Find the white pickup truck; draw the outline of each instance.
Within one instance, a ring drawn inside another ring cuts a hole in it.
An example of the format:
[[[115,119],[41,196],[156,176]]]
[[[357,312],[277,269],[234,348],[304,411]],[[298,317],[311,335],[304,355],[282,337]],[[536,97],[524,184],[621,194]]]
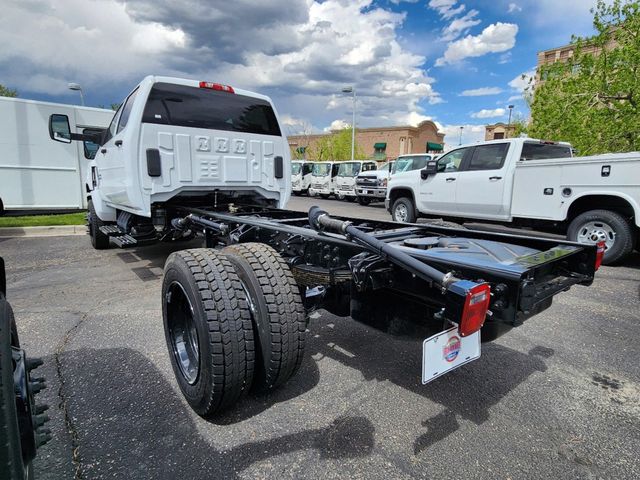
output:
[[[595,244],[601,241],[606,243],[604,263],[610,264],[620,260],[632,251],[636,243],[640,224],[640,152],[579,157],[572,157],[572,147],[566,143],[548,142],[526,138],[516,138],[484,142],[457,147],[410,176],[392,176],[388,186],[386,206],[395,221],[413,223],[420,216],[437,216],[455,219],[480,219],[494,222],[552,230],[566,234],[569,240]]]

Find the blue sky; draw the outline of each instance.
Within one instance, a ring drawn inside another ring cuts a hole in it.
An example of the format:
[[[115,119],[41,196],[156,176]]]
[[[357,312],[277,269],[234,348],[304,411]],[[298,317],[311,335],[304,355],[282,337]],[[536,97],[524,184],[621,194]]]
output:
[[[514,114],[525,116],[529,113],[522,98],[520,76],[536,66],[536,52],[568,43],[572,34],[587,35],[593,33],[590,10],[596,0],[503,0],[481,1],[436,0],[237,0],[233,1],[179,0],[13,0],[3,7],[0,29],[0,83],[18,89],[21,97],[68,103],[79,102],[78,94],[67,89],[68,81],[82,84],[88,105],[98,106],[119,102],[143,76],[154,73],[221,82],[271,95],[290,134],[306,131],[322,131],[351,123],[352,100],[339,91],[346,85],[354,85],[358,96],[358,127],[413,124],[427,118],[438,122],[450,143],[457,143],[459,126],[464,126],[464,141],[474,141],[483,136],[483,124],[507,120],[509,103],[515,105]]]

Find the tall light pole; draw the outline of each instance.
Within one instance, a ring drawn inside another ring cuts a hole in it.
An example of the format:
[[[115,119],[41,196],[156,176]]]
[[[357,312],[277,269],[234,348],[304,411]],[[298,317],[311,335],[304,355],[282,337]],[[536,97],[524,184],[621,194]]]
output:
[[[460,128],[459,145],[463,144],[462,143],[462,137],[464,126],[460,126],[459,128]]]
[[[84,107],[85,103],[84,98],[83,91],[80,84],[76,83],[68,83],[68,87],[70,90],[79,91],[80,93],[81,101],[81,103]]]
[[[355,87],[350,86],[342,88],[342,93],[353,93],[353,106],[352,129],[352,133],[351,154],[351,161],[353,161],[355,156],[355,133],[356,111],[356,94]]]

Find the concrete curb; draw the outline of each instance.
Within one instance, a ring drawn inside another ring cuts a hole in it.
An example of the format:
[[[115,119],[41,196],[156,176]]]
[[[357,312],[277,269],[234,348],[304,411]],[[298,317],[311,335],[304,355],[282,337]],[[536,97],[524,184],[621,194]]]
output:
[[[85,225],[66,225],[64,226],[45,226],[23,227],[8,227],[0,228],[0,237],[27,237],[50,236],[59,236],[82,235],[86,234],[87,229]]]

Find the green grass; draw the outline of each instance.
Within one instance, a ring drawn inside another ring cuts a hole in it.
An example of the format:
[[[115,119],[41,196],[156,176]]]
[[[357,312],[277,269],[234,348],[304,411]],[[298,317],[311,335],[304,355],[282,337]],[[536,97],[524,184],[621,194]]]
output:
[[[46,215],[35,215],[16,217],[12,217],[6,216],[0,217],[0,227],[19,227],[42,226],[76,225],[84,225],[86,222],[86,212],[80,212],[80,213]]]

